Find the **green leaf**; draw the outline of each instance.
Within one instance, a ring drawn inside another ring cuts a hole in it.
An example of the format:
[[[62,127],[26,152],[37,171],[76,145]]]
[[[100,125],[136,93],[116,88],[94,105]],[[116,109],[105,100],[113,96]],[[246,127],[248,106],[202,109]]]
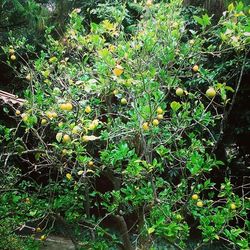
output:
[[[203,19],[197,16],[194,16],[194,20],[199,24],[202,26],[203,26]]]
[[[147,232],[148,230],[148,234],[152,234],[155,230],[155,228],[153,227],[149,228],[148,228]]]
[[[172,110],[176,112],[177,111],[181,108],[181,104],[178,102],[174,101],[172,102],[171,102],[170,106]]]
[[[231,3],[230,5],[229,3],[228,10],[230,12],[232,12],[234,9],[235,8],[233,3]]]
[[[211,24],[211,17],[210,17],[206,14],[202,16],[203,24],[203,26],[207,26]]]
[[[63,134],[64,133],[59,132],[61,133],[57,133],[56,135],[56,139],[59,143],[61,141]]]

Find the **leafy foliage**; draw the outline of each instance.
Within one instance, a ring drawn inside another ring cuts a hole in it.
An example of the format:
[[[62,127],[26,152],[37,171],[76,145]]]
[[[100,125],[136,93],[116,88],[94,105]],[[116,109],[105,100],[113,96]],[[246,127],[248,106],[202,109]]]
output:
[[[74,225],[74,232],[70,234],[79,243],[90,249],[105,249],[121,244],[127,249],[137,246],[155,249],[155,242],[159,239],[180,249],[186,249],[191,229],[190,217],[197,222],[195,229],[200,230],[202,237],[196,248],[220,239],[246,250],[249,246],[249,235],[247,213],[250,204],[248,200],[236,194],[229,178],[219,187],[208,177],[212,170],[223,167],[223,162],[217,160],[213,154],[220,132],[219,127],[231,96],[245,66],[249,43],[249,17],[244,13],[242,3],[230,8],[215,26],[211,26],[211,18],[207,14],[193,16],[197,26],[187,29],[189,24],[182,13],[182,1],[177,0],[168,2],[140,4],[144,14],[141,20],[127,35],[123,25],[128,13],[124,7],[106,9],[105,19],[99,23],[91,23],[90,30],[84,28],[79,8],[72,11],[63,39],[57,40],[53,35],[53,28],[47,28],[44,49],[37,56],[34,48],[24,39],[11,39],[11,47],[2,48],[9,56],[8,65],[15,67],[17,62],[10,57],[14,54],[21,63],[17,74],[30,84],[24,94],[27,102],[16,116],[19,125],[13,129],[1,128],[1,140],[6,143],[1,159],[5,165],[0,176],[10,176],[18,181],[3,181],[4,189],[18,188],[15,192],[6,191],[0,200],[4,215],[14,207],[20,214],[9,215],[17,226],[29,220],[41,221],[60,216],[70,225]],[[25,179],[25,174],[19,172],[17,165],[7,169],[8,159],[17,155],[22,163],[21,169],[31,178]],[[104,220],[108,218],[118,225],[116,229],[105,226]],[[243,227],[232,226],[232,221],[242,218]],[[53,226],[41,228],[46,236],[53,231]],[[26,60],[19,51],[25,51],[35,56]],[[206,92],[209,87],[213,90],[211,95]],[[131,225],[130,218],[137,218]]]

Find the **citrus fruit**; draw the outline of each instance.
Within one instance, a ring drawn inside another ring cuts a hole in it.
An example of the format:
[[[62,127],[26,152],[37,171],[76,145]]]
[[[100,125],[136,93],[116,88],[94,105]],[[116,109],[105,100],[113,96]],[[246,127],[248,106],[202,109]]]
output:
[[[157,117],[158,120],[162,120],[163,118],[163,114],[158,114]]]
[[[156,111],[157,113],[158,114],[163,114],[163,111],[161,107],[158,107]]]
[[[197,194],[193,194],[192,197],[193,200],[198,200],[199,196]]]
[[[17,60],[16,59],[16,57],[13,53],[13,55],[11,55],[10,59],[13,61]]]
[[[215,90],[213,87],[209,87],[206,92],[206,96],[210,98],[212,98],[216,95],[216,91]]]
[[[90,106],[88,106],[90,105],[86,106],[85,111],[88,115],[92,110]]]
[[[128,104],[127,103],[127,99],[126,98],[122,98],[121,100],[121,104],[124,105]]]
[[[158,126],[159,124],[159,120],[158,119],[154,119],[152,123],[154,126]]]
[[[71,139],[69,135],[67,134],[65,134],[62,139],[62,142],[65,143],[69,142]]]
[[[194,65],[192,69],[193,69],[194,72],[198,72],[199,68],[199,66],[198,65]]]
[[[146,122],[142,124],[142,127],[144,131],[145,131],[149,130],[149,126],[148,122]]]
[[[116,65],[116,66],[113,70],[113,74],[118,77],[122,74],[124,70],[122,66],[120,65]]]
[[[195,204],[199,207],[203,207],[203,202],[201,201],[199,201]]]
[[[183,96],[184,92],[182,88],[177,88],[176,91],[176,95],[179,96]]]
[[[230,206],[231,210],[235,210],[236,209],[236,205],[233,203],[231,203]]]
[[[44,117],[41,121],[41,125],[46,125],[47,123],[47,121]]]

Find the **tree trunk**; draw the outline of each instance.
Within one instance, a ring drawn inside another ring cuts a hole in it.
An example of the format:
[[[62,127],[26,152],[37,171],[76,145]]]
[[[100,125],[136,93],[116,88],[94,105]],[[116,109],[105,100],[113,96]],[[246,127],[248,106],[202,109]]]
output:
[[[214,14],[215,17],[218,18],[220,17],[225,9],[225,5],[224,0],[207,0],[203,1],[199,0],[184,0],[183,2],[184,6],[188,6],[190,5],[203,7],[203,8],[207,9],[207,10],[210,15],[213,14]]]

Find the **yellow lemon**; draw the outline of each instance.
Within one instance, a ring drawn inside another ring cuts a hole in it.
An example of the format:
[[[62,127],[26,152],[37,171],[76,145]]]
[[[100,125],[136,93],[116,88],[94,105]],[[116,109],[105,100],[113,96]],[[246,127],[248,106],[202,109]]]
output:
[[[10,59],[13,61],[17,60],[16,59],[16,57],[13,53],[13,55],[11,55]]]
[[[120,65],[116,65],[116,66],[113,70],[113,74],[118,77],[122,74],[124,70],[122,66]]]
[[[193,194],[192,197],[193,200],[198,200],[199,196],[197,194]]]
[[[32,80],[31,79],[31,74],[29,74],[31,73],[27,74],[26,79],[28,81]]]
[[[71,139],[69,135],[67,134],[65,134],[62,139],[62,142],[65,143],[69,142]]]
[[[216,95],[216,91],[215,90],[213,87],[209,87],[206,92],[206,96],[210,98],[212,98]]]
[[[235,210],[236,209],[236,205],[233,203],[231,203],[230,206],[231,210]]]
[[[94,162],[93,161],[89,161],[88,164],[89,167],[93,167],[94,166]]]
[[[163,114],[163,111],[161,107],[158,107],[156,111],[157,111],[157,114]]]
[[[158,119],[154,119],[152,123],[154,126],[158,126],[159,124],[159,120]]]
[[[21,114],[22,119],[24,122],[28,121],[28,115],[26,113],[22,113],[24,114]]]
[[[194,72],[198,72],[199,68],[199,66],[198,65],[194,65],[192,69],[193,69]]]
[[[40,238],[41,241],[45,241],[46,240],[46,236],[44,235],[43,234]]]
[[[163,118],[163,114],[158,114],[157,117],[158,120],[162,120]]]
[[[84,142],[88,142],[89,140],[88,136],[83,136],[82,139]]]
[[[199,201],[195,204],[199,207],[203,207],[203,202],[201,201]]]
[[[66,176],[67,179],[70,180],[72,179],[72,175],[69,173],[67,173]]]
[[[53,111],[51,114],[52,116],[52,118],[57,118],[57,116],[58,116],[56,112]]]
[[[121,102],[122,105],[126,105],[127,103],[127,102],[126,98],[122,98],[120,102]]]
[[[90,106],[88,106],[90,105],[86,106],[85,111],[88,115],[92,110]]]
[[[153,2],[152,0],[147,0],[146,5],[148,7],[152,6]]]
[[[72,130],[73,135],[74,134],[78,134],[81,130],[82,129],[78,126],[74,126]]]
[[[44,117],[41,121],[41,125],[46,125],[47,123],[47,121]]]
[[[144,131],[148,131],[149,130],[149,126],[148,122],[146,122],[142,124],[142,127]]]
[[[68,151],[67,149],[63,149],[62,152],[63,155],[65,155],[69,152]]]
[[[183,96],[184,92],[182,88],[177,88],[176,91],[176,95],[179,96]]]
[[[66,109],[67,111],[71,111],[73,109],[73,105],[69,102],[67,102],[66,105]]]
[[[15,53],[15,50],[12,48],[9,49],[9,54],[11,54],[11,55]]]

